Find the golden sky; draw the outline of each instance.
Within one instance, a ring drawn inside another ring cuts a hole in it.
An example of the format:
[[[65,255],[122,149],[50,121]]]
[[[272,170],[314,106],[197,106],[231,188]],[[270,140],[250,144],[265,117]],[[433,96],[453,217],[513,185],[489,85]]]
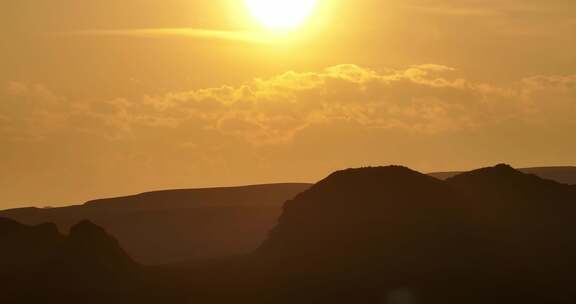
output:
[[[299,27],[287,33],[265,31],[240,0],[2,0],[0,8],[0,208],[33,205],[57,205],[80,202],[87,199],[161,189],[294,181],[315,181],[337,169],[367,165],[403,164],[422,171],[464,169],[503,162],[518,166],[575,165],[576,157],[576,0],[319,0],[312,14]]]

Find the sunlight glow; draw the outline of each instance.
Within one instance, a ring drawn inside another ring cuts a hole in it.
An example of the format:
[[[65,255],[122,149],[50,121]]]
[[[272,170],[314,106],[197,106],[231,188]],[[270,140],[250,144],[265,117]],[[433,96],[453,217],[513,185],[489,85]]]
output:
[[[296,28],[302,24],[305,20],[313,11],[317,4],[317,0],[245,0],[246,5],[251,14],[265,27],[270,30],[281,31],[291,30]]]

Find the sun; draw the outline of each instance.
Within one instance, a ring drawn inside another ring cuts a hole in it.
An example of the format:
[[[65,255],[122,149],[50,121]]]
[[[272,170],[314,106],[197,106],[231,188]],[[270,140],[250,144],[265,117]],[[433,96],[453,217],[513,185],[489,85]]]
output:
[[[252,15],[266,28],[270,30],[284,31],[294,29],[301,25],[309,15],[311,15],[317,4],[317,0],[245,0],[245,4]]]

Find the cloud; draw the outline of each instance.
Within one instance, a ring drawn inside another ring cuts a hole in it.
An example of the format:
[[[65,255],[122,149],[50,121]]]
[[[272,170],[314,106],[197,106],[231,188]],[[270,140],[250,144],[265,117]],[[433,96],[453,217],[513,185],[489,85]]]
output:
[[[61,32],[54,33],[58,35],[85,36],[124,36],[133,37],[156,38],[175,36],[180,37],[186,37],[202,39],[207,39],[226,40],[247,42],[256,43],[267,43],[274,39],[275,37],[271,35],[259,32],[241,31],[232,31],[214,30],[190,28],[152,28],[148,29],[123,29],[101,30],[81,30]]]
[[[401,70],[390,70],[381,72],[353,65],[339,65],[314,73],[302,73],[290,72],[266,79],[258,79],[237,87],[221,87],[149,97],[146,104],[176,121],[178,117],[194,117],[202,120],[204,127],[241,137],[253,144],[287,143],[301,131],[313,125],[341,122],[354,122],[368,129],[401,129],[408,132],[430,134],[471,130],[501,123],[508,120],[518,119],[529,121],[536,117],[543,117],[541,112],[551,110],[542,104],[542,94],[547,95],[554,93],[541,90],[550,90],[562,95],[561,88],[550,83],[548,78],[531,78],[523,80],[511,87],[501,87],[452,77],[453,68],[437,65],[420,65]]]
[[[481,18],[492,17],[497,17],[502,16],[505,14],[502,12],[494,9],[490,9],[482,7],[478,8],[466,8],[450,6],[431,5],[427,6],[423,5],[407,5],[407,7],[411,9],[422,13],[434,15],[453,17],[458,17],[462,16],[467,17],[477,17]]]
[[[94,102],[73,102],[60,97],[41,85],[14,83],[8,84],[7,93],[13,97],[11,109],[5,109],[6,113],[16,113],[12,130],[18,125],[34,138],[50,136],[49,132],[65,132],[69,131],[90,133],[113,139],[129,138],[142,135],[141,128],[161,128],[173,133],[182,128],[193,129],[239,139],[256,146],[289,143],[302,131],[312,126],[344,122],[356,124],[366,129],[396,129],[415,134],[434,134],[463,132],[492,127],[510,121],[521,121],[538,124],[573,123],[576,112],[576,76],[537,76],[523,79],[508,87],[475,82],[453,76],[454,68],[438,65],[419,65],[400,70],[387,70],[382,72],[349,64],[330,67],[320,72],[290,72],[264,79],[257,79],[238,86],[224,86],[145,97],[141,100],[118,99]],[[4,117],[2,123],[4,131],[10,123]]]

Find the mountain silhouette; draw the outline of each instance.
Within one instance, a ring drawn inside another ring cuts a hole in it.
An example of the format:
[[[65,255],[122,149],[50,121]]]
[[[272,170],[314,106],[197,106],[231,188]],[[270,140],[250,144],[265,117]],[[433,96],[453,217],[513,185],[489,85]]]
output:
[[[484,168],[464,173],[445,180],[469,202],[474,202],[474,217],[469,220],[474,226],[476,233],[476,251],[483,253],[477,257],[485,261],[491,259],[495,261],[513,260],[515,265],[543,274],[547,273],[551,277],[561,274],[565,275],[576,270],[576,264],[571,257],[576,255],[576,237],[572,232],[576,227],[573,216],[576,212],[576,186],[563,184],[551,180],[543,179],[535,175],[523,173],[507,165],[502,164],[494,167]]]
[[[352,169],[337,172],[287,202],[277,225],[258,251],[258,255],[290,273],[320,274],[324,280],[329,272],[331,282],[348,282],[338,288],[354,287],[355,292],[404,287],[416,292],[429,303],[457,303],[463,299],[468,303],[498,302],[507,297],[517,297],[529,303],[536,299],[576,299],[569,279],[576,270],[574,258],[576,252],[573,215],[576,211],[576,187],[555,182],[520,172],[507,165],[498,165],[461,174],[444,181],[399,166]]]
[[[116,236],[130,255],[139,262],[147,264],[162,264],[192,259],[222,257],[248,253],[254,250],[265,238],[267,233],[274,225],[284,202],[310,186],[309,184],[269,184],[240,187],[172,190],[151,192],[130,196],[90,201],[81,205],[58,208],[24,208],[0,211],[0,216],[11,218],[26,224],[35,225],[46,222],[55,222],[62,231],[67,231],[77,222],[87,219],[104,227]]]
[[[498,204],[501,212],[507,207],[513,209],[509,210],[518,216],[518,212],[532,210],[536,212],[555,213],[560,209],[565,208],[571,209],[576,197],[576,186],[563,184],[550,180],[544,179],[532,174],[526,174],[513,168],[509,165],[501,164],[494,167],[483,168],[464,173],[458,175],[447,179],[446,182],[469,197],[474,197],[493,204]],[[559,213],[554,216],[560,216],[563,214]]]
[[[3,247],[0,251],[0,283],[2,287],[0,299],[4,299],[28,296],[40,296],[44,294],[75,292],[82,290],[100,290],[104,288],[116,288],[137,274],[139,267],[123,250],[117,241],[102,228],[88,221],[81,222],[73,226],[69,235],[64,235],[59,232],[55,224],[49,223],[33,226],[24,225],[10,219],[0,218],[0,243]]]
[[[576,271],[576,241],[574,220],[576,196],[576,187],[532,175],[502,164],[463,173],[443,180],[401,166],[371,167],[338,171],[287,200],[276,224],[262,244],[251,254],[150,267],[135,268],[140,281],[123,280],[135,265],[112,238],[100,227],[86,221],[73,225],[68,236],[60,234],[55,224],[26,226],[9,219],[0,219],[0,241],[7,246],[2,259],[17,276],[7,275],[3,279],[40,282],[60,282],[52,287],[62,285],[58,278],[67,278],[67,294],[91,294],[89,298],[112,303],[312,303],[375,303],[408,304],[412,303],[443,304],[576,303],[573,276]],[[173,207],[158,203],[162,193],[125,198],[124,210],[146,207],[151,212]],[[78,208],[94,208],[117,214],[116,202],[103,200],[89,203]],[[217,201],[203,200],[208,206]],[[231,233],[226,236],[233,239],[237,234]],[[182,193],[170,193],[180,198]]]
[[[106,232],[102,227],[96,225],[89,221],[85,220],[71,227],[68,239],[68,248],[73,254],[73,260],[84,267],[100,269],[104,271],[112,273],[128,271],[135,267],[135,263],[124,251],[117,240]]]
[[[271,252],[299,257],[309,257],[317,255],[352,256],[352,251],[367,252],[369,245],[371,253],[376,253],[374,246],[381,247],[384,252],[391,253],[393,249],[385,244],[393,240],[400,242],[405,246],[417,239],[419,234],[428,234],[433,230],[440,229],[436,220],[459,209],[458,202],[452,199],[450,187],[441,181],[400,166],[348,169],[336,172],[286,203],[278,224],[271,233],[270,238],[261,246],[260,251]],[[413,225],[416,221],[420,226]],[[398,243],[393,246],[399,248]]]
[[[521,168],[517,170],[524,173],[536,175],[544,179],[553,180],[557,182],[567,184],[576,185],[576,167],[572,166],[558,166],[556,167],[543,167]],[[430,173],[430,175],[439,179],[447,179],[463,173],[465,173],[461,171],[455,171],[451,172],[438,172]]]
[[[85,269],[88,268],[105,272],[114,272],[128,270],[137,265],[123,250],[116,239],[110,235],[102,228],[88,221],[83,221],[73,226],[69,235],[64,235],[59,232],[57,226],[51,222],[35,226],[24,225],[10,219],[0,218],[0,242],[3,246],[0,255],[1,271],[12,269],[26,268],[30,265],[39,265],[52,266],[56,264],[64,265],[68,264],[73,267],[78,265]]]

